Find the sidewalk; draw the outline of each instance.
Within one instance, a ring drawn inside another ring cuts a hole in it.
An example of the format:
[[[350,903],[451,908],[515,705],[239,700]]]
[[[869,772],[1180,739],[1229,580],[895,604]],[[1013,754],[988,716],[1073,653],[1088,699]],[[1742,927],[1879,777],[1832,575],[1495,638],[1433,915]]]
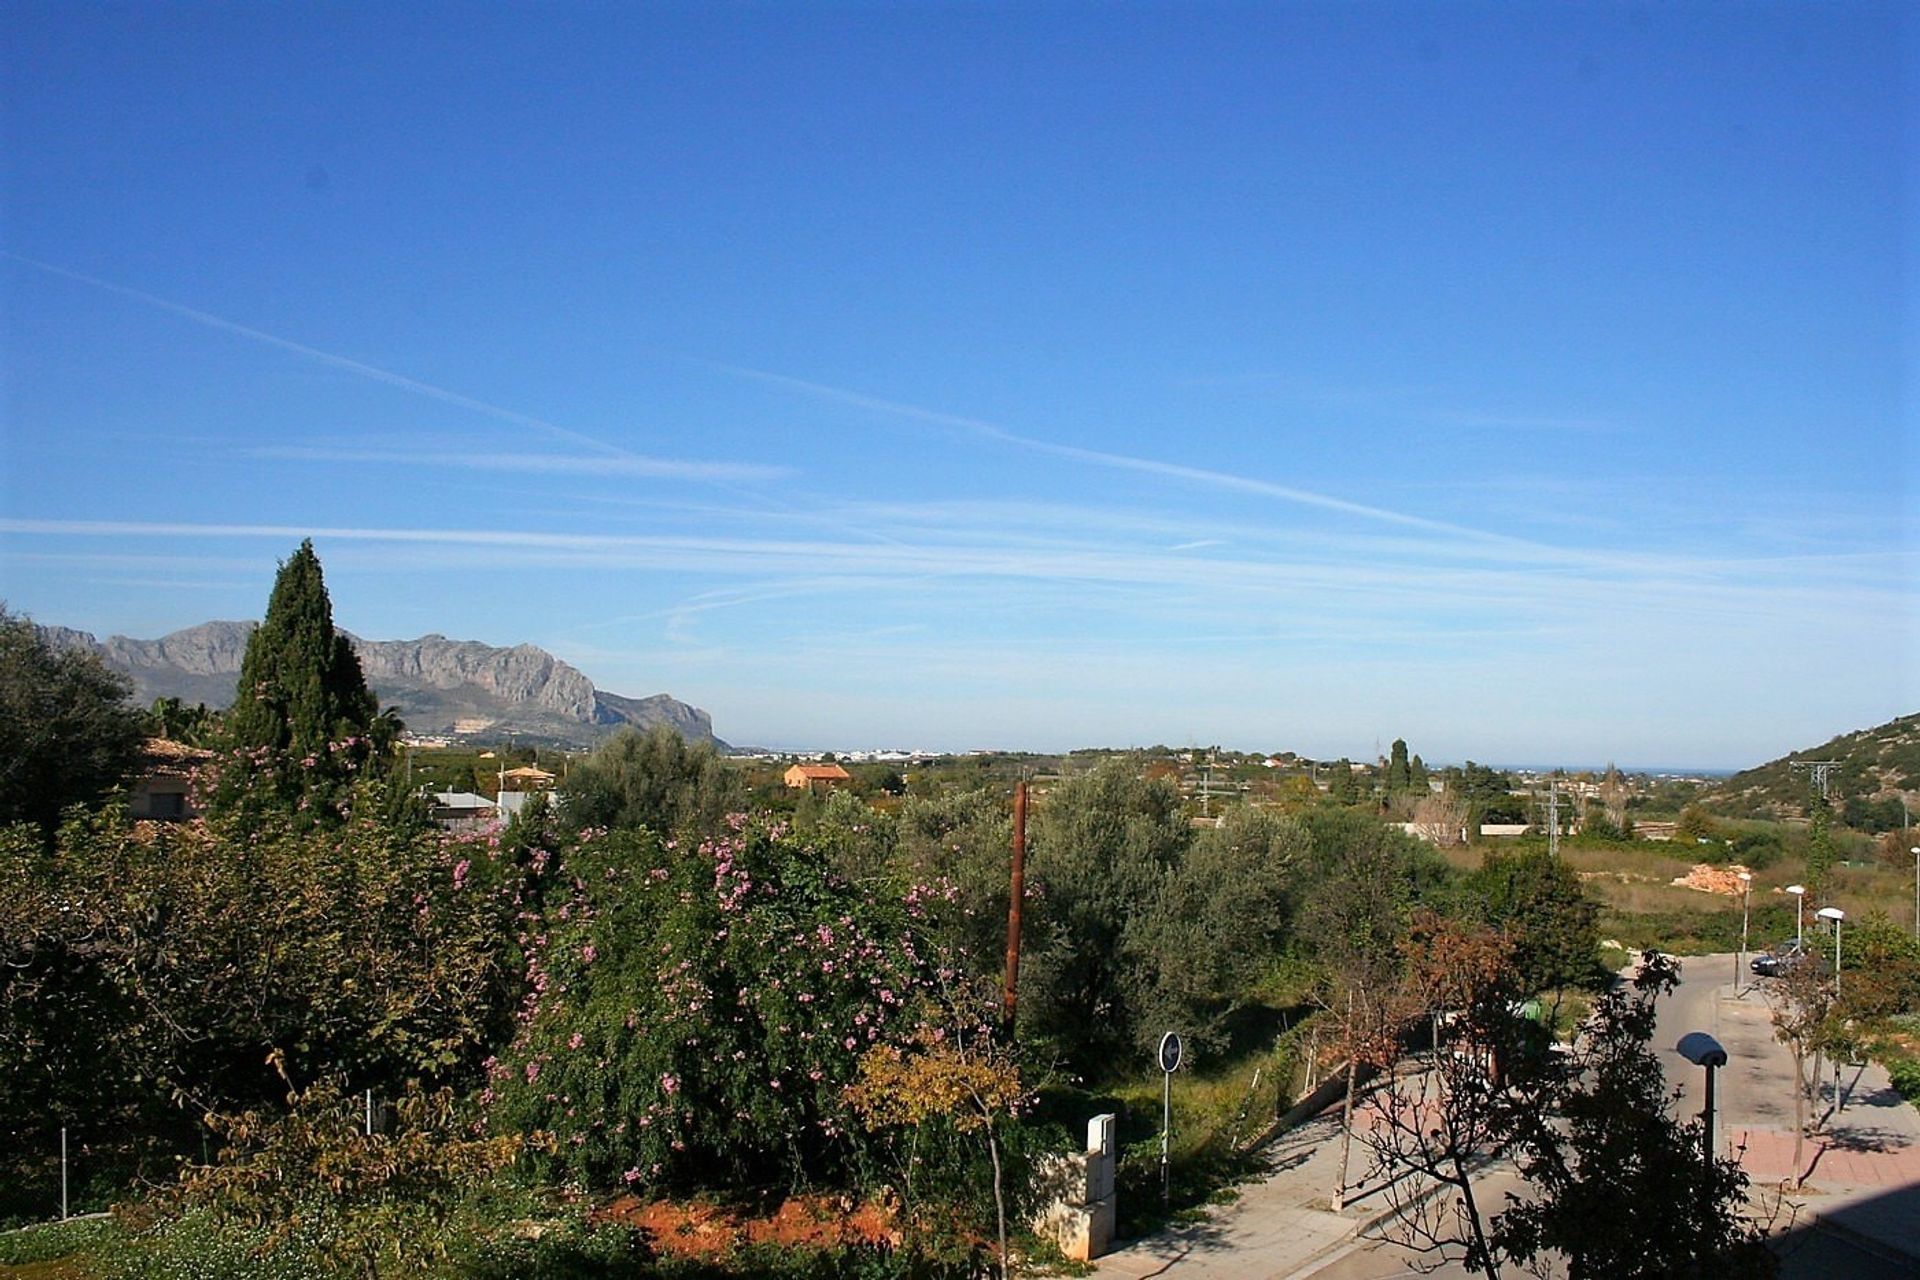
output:
[[[1875,1064],[1842,1068],[1841,1106],[1834,1110],[1830,1091],[1812,1115],[1823,1123],[1802,1142],[1801,1169],[1795,1170],[1791,1104],[1746,1108],[1747,1114],[1731,1113],[1722,1127],[1723,1140],[1750,1176],[1756,1194],[1781,1187],[1799,1174],[1805,1179],[1798,1189],[1788,1186],[1784,1196],[1803,1226],[1811,1220],[1908,1262],[1920,1273],[1920,1114],[1894,1090],[1884,1069]],[[1751,988],[1738,997],[1722,988],[1716,1013],[1725,1038],[1758,1048],[1763,1042],[1784,1061],[1788,1050],[1772,1040],[1767,1009]]]
[[[1261,1152],[1268,1171],[1257,1181],[1243,1184],[1236,1202],[1213,1210],[1206,1221],[1178,1226],[1153,1237],[1124,1242],[1094,1263],[1097,1276],[1136,1280],[1167,1275],[1189,1280],[1264,1280],[1297,1274],[1314,1260],[1340,1246],[1385,1209],[1385,1197],[1376,1193],[1335,1214],[1329,1205],[1338,1174],[1340,1114],[1338,1106],[1279,1136]],[[1365,1167],[1365,1153],[1357,1144],[1351,1161],[1354,1176]]]

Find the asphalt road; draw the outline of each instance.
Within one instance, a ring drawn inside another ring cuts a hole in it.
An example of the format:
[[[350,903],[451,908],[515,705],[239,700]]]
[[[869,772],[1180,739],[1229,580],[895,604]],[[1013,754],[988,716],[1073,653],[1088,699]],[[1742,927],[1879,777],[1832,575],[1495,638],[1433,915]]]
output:
[[[1667,1078],[1682,1090],[1678,1111],[1684,1118],[1699,1114],[1704,1106],[1705,1070],[1691,1064],[1674,1049],[1678,1040],[1689,1031],[1704,1031],[1716,1038],[1728,1053],[1728,1065],[1717,1072],[1716,1104],[1719,1114],[1720,1152],[1727,1155],[1744,1125],[1788,1129],[1795,1123],[1794,1099],[1795,1075],[1790,1052],[1775,1039],[1766,994],[1768,980],[1741,973],[1738,999],[1722,1000],[1721,995],[1731,995],[1737,956],[1729,954],[1682,958],[1680,985],[1672,995],[1661,999],[1653,1045],[1660,1053]]]

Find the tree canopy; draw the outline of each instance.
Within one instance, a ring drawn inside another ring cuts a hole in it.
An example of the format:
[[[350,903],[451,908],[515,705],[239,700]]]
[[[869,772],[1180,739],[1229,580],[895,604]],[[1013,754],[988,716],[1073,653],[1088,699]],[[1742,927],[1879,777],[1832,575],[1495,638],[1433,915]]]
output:
[[[739,807],[744,797],[744,786],[710,743],[691,743],[671,728],[658,725],[646,733],[625,727],[599,746],[588,759],[572,769],[565,782],[564,818],[571,828],[646,828],[664,836],[692,829],[711,830],[723,816]]]
[[[27,821],[51,831],[68,805],[94,803],[126,778],[138,760],[144,732],[141,715],[127,702],[132,684],[106,668],[95,653],[79,649],[57,650],[47,644],[29,621],[11,614],[0,604],[0,824]]]

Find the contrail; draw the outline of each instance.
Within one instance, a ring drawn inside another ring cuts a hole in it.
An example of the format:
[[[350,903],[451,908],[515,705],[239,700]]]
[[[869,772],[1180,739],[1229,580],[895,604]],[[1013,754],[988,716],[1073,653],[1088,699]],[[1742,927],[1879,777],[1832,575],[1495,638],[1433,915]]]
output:
[[[1538,549],[1540,545],[1527,540],[1351,501],[1316,492],[1218,471],[1061,444],[1018,434],[987,421],[899,402],[776,373],[721,362],[701,360],[696,362],[729,375],[802,391],[810,395],[901,418],[960,429],[1010,445],[1114,469],[1153,474],[1207,486],[1264,496],[1386,523],[1438,532],[1485,542]]]
[[[120,284],[2,249],[0,256],[54,276],[78,282],[193,321],[202,325],[285,350],[316,362],[436,400],[519,425],[531,427],[638,466],[658,465],[669,469],[676,464],[640,455],[555,423],[305,344]],[[768,494],[741,489],[727,483],[718,471],[726,464],[687,464],[688,467],[716,467],[715,474],[705,477],[719,488],[791,511],[791,505]],[[902,545],[888,534],[840,525],[848,533],[887,545]]]
[[[305,358],[426,397],[512,423],[537,429],[612,456],[629,457],[628,451],[544,419],[484,401],[252,327],[136,289],[1,249],[0,256],[48,274],[77,282],[123,297],[128,298],[220,331],[231,333],[300,355]]]

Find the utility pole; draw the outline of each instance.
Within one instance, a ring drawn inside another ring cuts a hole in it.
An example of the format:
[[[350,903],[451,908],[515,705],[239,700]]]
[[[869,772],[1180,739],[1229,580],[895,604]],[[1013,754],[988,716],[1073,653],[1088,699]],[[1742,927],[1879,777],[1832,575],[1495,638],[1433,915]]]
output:
[[[1829,794],[1829,781],[1832,770],[1838,767],[1842,762],[1834,760],[1821,760],[1819,761],[1789,761],[1790,772],[1805,771],[1809,772],[1812,784],[1818,791],[1822,802],[1827,801]]]
[[[1559,850],[1559,840],[1557,779],[1550,779],[1549,814],[1549,849],[1550,857],[1557,857]]]
[[[1011,1038],[1016,1024],[1018,975],[1021,939],[1028,788],[1025,779],[1016,782],[1014,800],[1011,875],[1003,1014],[1005,1031]]]

